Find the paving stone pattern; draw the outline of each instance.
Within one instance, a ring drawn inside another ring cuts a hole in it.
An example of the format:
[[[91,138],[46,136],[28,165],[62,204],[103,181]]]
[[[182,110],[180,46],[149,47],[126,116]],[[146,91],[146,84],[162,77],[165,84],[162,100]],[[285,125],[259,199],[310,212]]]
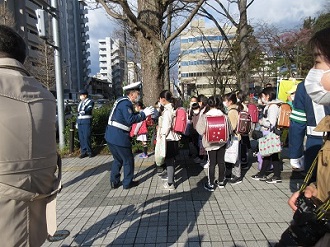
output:
[[[187,150],[182,150],[177,160],[176,175],[176,191],[167,191],[162,188],[162,181],[156,174],[152,156],[146,159],[135,157],[135,169],[136,179],[140,180],[140,185],[129,190],[123,190],[122,187],[114,190],[110,190],[109,175],[113,156],[98,156],[91,158],[63,158],[63,191],[59,194],[57,209],[58,229],[67,229],[72,233],[63,241],[51,243],[47,242],[42,246],[167,246],[197,247],[212,246],[238,247],[251,246],[273,246],[278,240],[292,218],[292,211],[287,204],[288,197],[301,185],[302,179],[290,179],[291,170],[288,164],[288,160],[284,160],[283,183],[279,184],[269,184],[253,180],[249,177],[256,173],[257,164],[253,163],[246,173],[242,183],[235,185],[228,184],[222,189],[217,188],[214,192],[208,192],[202,187],[206,180],[206,170],[195,164],[189,156]]]

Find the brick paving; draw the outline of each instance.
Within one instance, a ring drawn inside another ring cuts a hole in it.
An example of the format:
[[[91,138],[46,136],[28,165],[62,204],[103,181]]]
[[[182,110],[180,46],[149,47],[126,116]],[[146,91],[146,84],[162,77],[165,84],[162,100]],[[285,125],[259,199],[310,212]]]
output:
[[[76,157],[63,159],[63,191],[59,194],[57,209],[58,229],[65,229],[71,232],[65,240],[52,243],[48,242],[44,243],[43,247],[64,246],[158,246],[203,247],[210,246],[239,247],[272,246],[278,241],[281,234],[286,228],[292,218],[292,211],[287,204],[288,197],[298,188],[302,181],[301,179],[290,179],[291,171],[287,159],[284,159],[283,182],[279,184],[270,184],[253,180],[249,177],[257,172],[257,163],[253,163],[246,173],[242,183],[235,185],[228,184],[222,189],[217,188],[214,192],[208,192],[202,187],[206,180],[206,172],[190,158],[187,150],[181,150],[177,160],[176,175],[176,191],[167,191],[163,189],[161,180],[156,174],[152,156],[146,159],[135,157],[135,169],[136,179],[140,180],[140,186],[125,191],[121,187],[114,190],[110,189],[109,175],[113,158],[109,155],[101,155],[91,158],[80,159]]]

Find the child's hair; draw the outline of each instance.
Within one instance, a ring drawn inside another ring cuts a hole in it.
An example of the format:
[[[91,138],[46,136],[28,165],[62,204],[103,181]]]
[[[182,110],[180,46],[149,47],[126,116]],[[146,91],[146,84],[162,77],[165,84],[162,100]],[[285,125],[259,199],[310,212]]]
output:
[[[271,101],[275,99],[276,99],[276,93],[274,89],[275,88],[269,87],[267,87],[263,89],[261,93],[265,95],[268,95],[269,97],[269,101]]]
[[[139,101],[135,103],[135,105],[141,107],[139,108],[144,109],[145,108],[143,102],[141,101]]]
[[[211,96],[207,99],[207,105],[205,109],[204,113],[208,112],[210,109],[211,108],[215,108],[221,110],[223,113],[224,111],[224,109],[223,104],[219,97]]]
[[[199,94],[197,98],[199,103],[200,101],[201,103],[201,108],[204,108],[207,104],[208,99],[205,95],[201,94],[200,95]]]
[[[226,94],[225,94],[224,98],[229,101],[230,101],[234,104],[237,105],[237,109],[238,111],[242,111],[244,108],[241,102],[238,102],[236,93],[231,92]]]

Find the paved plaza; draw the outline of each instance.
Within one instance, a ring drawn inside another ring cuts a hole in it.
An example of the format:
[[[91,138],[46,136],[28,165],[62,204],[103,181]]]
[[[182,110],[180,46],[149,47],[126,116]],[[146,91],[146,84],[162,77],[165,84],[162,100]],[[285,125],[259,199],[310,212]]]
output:
[[[217,188],[214,192],[208,192],[202,187],[206,180],[206,173],[202,167],[194,163],[188,154],[188,150],[181,150],[177,160],[175,179],[177,188],[173,191],[163,190],[162,181],[156,174],[153,155],[146,159],[135,157],[135,169],[136,179],[140,180],[140,185],[129,190],[117,189],[110,189],[109,174],[113,158],[109,155],[101,155],[91,158],[80,159],[76,157],[63,159],[63,191],[59,194],[57,208],[58,230],[65,229],[71,232],[65,240],[58,242],[46,242],[43,246],[156,246],[180,246],[184,247],[215,246],[219,247],[272,246],[277,242],[292,218],[292,211],[287,204],[288,197],[301,185],[302,179],[292,179],[288,160],[284,158],[283,182],[279,184],[270,184],[253,180],[249,177],[257,172],[257,163],[253,163],[246,173],[242,183],[235,185],[228,184],[222,189]]]

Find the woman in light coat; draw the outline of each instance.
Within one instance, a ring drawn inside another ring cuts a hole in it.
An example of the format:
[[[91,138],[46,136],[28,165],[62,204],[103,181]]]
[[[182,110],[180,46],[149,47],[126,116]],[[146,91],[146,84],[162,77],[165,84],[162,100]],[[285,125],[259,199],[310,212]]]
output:
[[[158,133],[160,138],[166,138],[166,154],[165,158],[166,170],[159,175],[163,180],[166,180],[163,185],[164,189],[171,190],[175,189],[174,181],[175,161],[175,157],[178,153],[178,143],[181,137],[181,135],[173,131],[172,128],[173,119],[175,115],[174,104],[174,100],[170,91],[165,90],[160,93],[159,98],[159,102],[164,108],[161,115],[160,119],[161,125],[160,123]]]
[[[266,87],[262,92],[262,101],[266,105],[263,111],[263,117],[260,121],[261,129],[264,132],[270,132],[276,125],[279,112],[279,107],[280,101],[276,99],[276,93],[274,89],[270,87]],[[275,153],[267,157],[263,157],[263,161],[262,166],[260,172],[250,178],[254,179],[252,180],[266,181],[266,183],[282,183],[281,176],[281,163],[278,153]],[[266,178],[266,171],[270,169],[271,164],[273,165],[274,175],[270,178]]]

